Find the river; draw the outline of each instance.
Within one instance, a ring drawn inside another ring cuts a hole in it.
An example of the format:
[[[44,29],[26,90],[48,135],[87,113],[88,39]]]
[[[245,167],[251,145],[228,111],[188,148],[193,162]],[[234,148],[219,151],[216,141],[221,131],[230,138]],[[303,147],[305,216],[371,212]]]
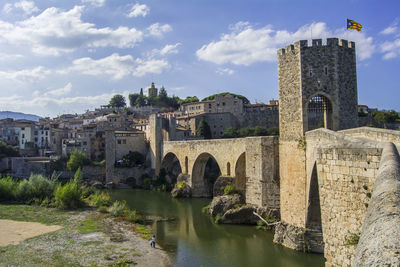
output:
[[[273,243],[273,232],[261,231],[252,226],[236,225],[221,225],[213,223],[212,218],[202,213],[201,209],[210,203],[211,199],[173,199],[169,193],[140,190],[116,190],[112,192],[112,199],[126,200],[128,206],[144,215],[174,218],[174,220],[156,222],[152,225],[152,229],[157,239],[157,244],[171,253],[175,266],[193,266],[216,267],[229,266],[233,267],[246,266],[254,267],[259,266],[288,267],[305,266],[309,267],[318,266],[324,266],[324,259],[322,255],[297,252]]]

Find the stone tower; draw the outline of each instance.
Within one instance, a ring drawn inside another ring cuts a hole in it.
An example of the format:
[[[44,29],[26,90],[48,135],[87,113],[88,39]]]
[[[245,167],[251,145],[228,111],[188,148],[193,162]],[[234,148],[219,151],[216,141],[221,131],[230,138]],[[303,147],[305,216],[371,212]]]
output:
[[[151,85],[148,89],[148,96],[151,97],[156,97],[158,94],[158,88],[156,88],[154,83],[153,81]]]
[[[322,39],[312,40],[312,46],[308,46],[307,40],[303,40],[278,51],[279,114],[280,144],[279,153],[280,157],[281,201],[281,213],[282,221],[298,227],[305,228],[306,206],[306,158],[305,153],[306,147],[304,132],[317,128],[323,127],[334,130],[356,127],[357,123],[357,92],[355,43],[335,38],[329,38],[326,45],[322,45]]]

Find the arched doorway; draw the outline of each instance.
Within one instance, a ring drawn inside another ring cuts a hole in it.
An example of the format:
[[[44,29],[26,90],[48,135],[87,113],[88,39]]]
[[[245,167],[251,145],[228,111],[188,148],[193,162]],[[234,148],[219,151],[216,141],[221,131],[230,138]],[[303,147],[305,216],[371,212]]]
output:
[[[310,248],[312,252],[323,253],[324,249],[323,236],[322,229],[321,210],[319,188],[318,179],[317,166],[315,162],[314,164],[310,181],[308,204],[306,218],[306,227],[309,232],[309,238],[313,240],[313,246]]]
[[[236,190],[240,192],[244,199],[245,199],[246,191],[246,158],[245,153],[242,153],[239,157],[236,163],[235,168],[235,184]]]
[[[308,125],[307,129],[310,130],[321,128],[332,129],[332,105],[330,100],[325,96],[320,94],[311,98],[308,103],[307,108],[307,112],[308,118],[307,116]]]
[[[168,183],[175,184],[177,180],[177,177],[182,171],[181,165],[178,158],[177,157],[174,153],[168,152],[165,156],[162,161],[160,171],[159,178],[161,179],[165,179]]]
[[[221,175],[221,172],[218,163],[212,155],[208,153],[201,153],[197,158],[193,166],[192,175],[192,197],[211,197],[213,194],[213,188],[215,180]]]

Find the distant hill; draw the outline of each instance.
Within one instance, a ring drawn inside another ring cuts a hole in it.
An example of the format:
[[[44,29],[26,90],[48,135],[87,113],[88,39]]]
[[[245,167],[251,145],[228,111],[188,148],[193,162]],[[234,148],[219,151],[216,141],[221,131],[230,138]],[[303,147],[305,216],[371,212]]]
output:
[[[18,112],[6,111],[0,111],[0,119],[11,118],[12,118],[15,120],[24,119],[34,121],[39,121],[40,116],[35,115],[31,114],[27,114]]]

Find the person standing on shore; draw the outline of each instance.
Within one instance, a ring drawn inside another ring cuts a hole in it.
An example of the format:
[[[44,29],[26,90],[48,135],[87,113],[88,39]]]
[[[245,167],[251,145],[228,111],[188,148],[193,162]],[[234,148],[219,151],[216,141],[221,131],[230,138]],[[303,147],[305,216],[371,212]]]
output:
[[[154,234],[150,242],[151,247],[155,248],[156,241],[155,240],[155,236]]]

